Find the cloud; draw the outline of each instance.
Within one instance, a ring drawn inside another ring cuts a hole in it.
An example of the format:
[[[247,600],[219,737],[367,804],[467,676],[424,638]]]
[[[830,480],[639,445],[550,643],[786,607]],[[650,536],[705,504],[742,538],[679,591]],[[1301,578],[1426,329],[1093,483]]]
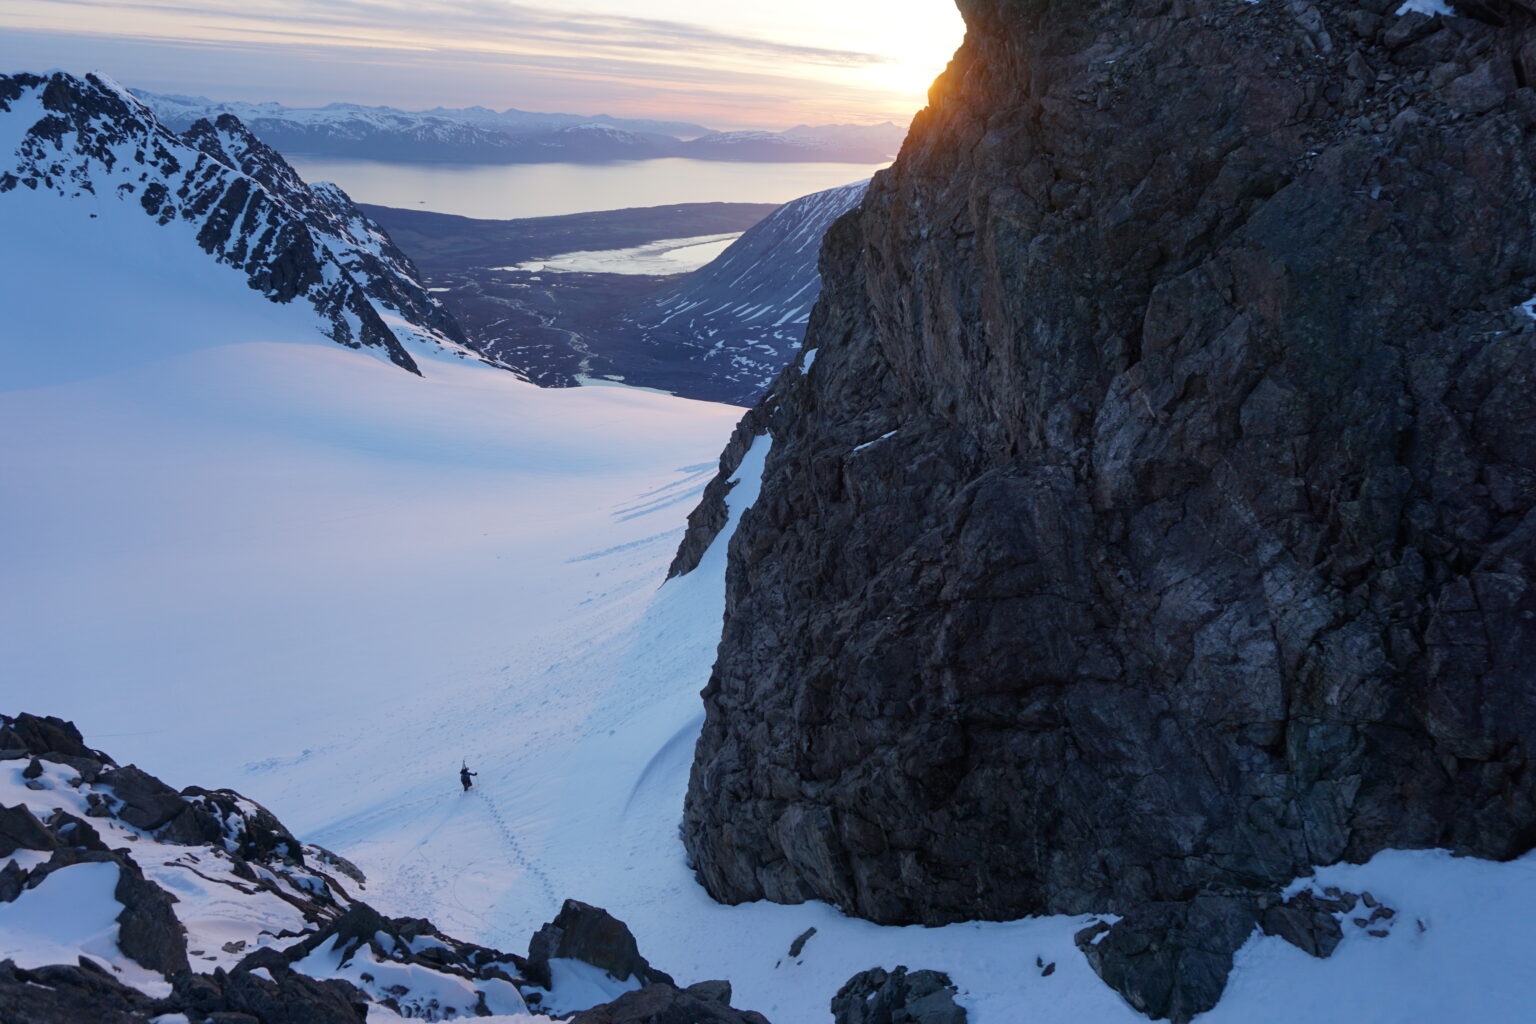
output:
[[[571,113],[683,119],[716,127],[787,127],[791,124],[906,119],[914,107],[877,90],[855,87],[828,89],[826,82],[780,70],[705,69],[686,62],[673,65],[576,56],[471,52],[439,47],[389,48],[344,48],[302,37],[225,39],[216,43],[143,34],[129,40],[106,34],[0,31],[0,69],[37,71],[56,66],[78,72],[101,70],[126,84],[159,91],[210,95],[217,100],[276,101],[303,107],[337,101],[391,105],[409,109],[477,104]]]
[[[668,62],[680,53],[694,60],[791,62],[834,67],[858,67],[891,63],[891,57],[867,52],[794,44],[727,32],[696,23],[477,0],[327,0],[323,4],[298,0],[270,0],[259,7],[239,0],[20,0],[16,8],[52,8],[55,25],[33,23],[33,27],[67,28],[66,21],[96,23],[107,17],[140,38],[171,35],[215,42],[227,34],[249,33],[306,37],[352,47],[376,43],[403,46],[412,39],[423,49],[448,44],[458,49],[497,52],[521,50],[610,51],[654,55],[656,62]],[[89,9],[90,15],[63,18],[58,8]]]
[[[795,44],[683,20],[595,10],[618,0],[584,0],[584,10],[483,0],[5,0],[0,5],[0,62],[100,69],[133,86],[246,100],[277,99],[295,106],[341,101],[415,108],[479,104],[580,113],[683,118],[719,127],[780,127],[805,122],[904,120],[921,101],[918,95],[882,86],[878,73],[893,66],[891,57],[859,50]],[[658,0],[652,11],[692,11],[691,0]]]

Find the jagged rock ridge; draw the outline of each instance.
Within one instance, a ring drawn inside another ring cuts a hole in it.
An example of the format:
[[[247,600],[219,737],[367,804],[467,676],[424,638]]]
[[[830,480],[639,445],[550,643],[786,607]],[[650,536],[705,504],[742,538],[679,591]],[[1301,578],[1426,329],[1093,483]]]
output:
[[[409,259],[332,184],[307,186],[276,152],[250,134],[232,114],[195,122],[181,136],[164,127],[140,101],[105,79],[57,74],[0,76],[0,202],[17,189],[111,201],[130,207],[163,226],[193,229],[189,240],[214,259],[245,274],[252,288],[279,304],[303,299],[316,310],[326,336],[351,348],[377,348],[401,368],[419,372],[411,350],[473,358],[456,323],[425,289]]]
[[[892,169],[830,234],[805,354],[755,412],[773,438],[761,496],[732,537],[727,617],[689,793],[684,836],[702,881],[719,900],[825,900],[880,922],[925,922],[1154,907],[1124,927],[1171,959],[1196,942],[1205,967],[1181,974],[1169,958],[1142,1009],[1183,1019],[1209,1005],[1274,887],[1320,864],[1365,859],[1383,848],[1436,846],[1485,857],[1512,858],[1536,843],[1536,595],[1530,584],[1536,552],[1536,326],[1524,307],[1536,285],[1536,20],[1515,4],[1484,4],[1483,20],[1395,13],[1395,2],[964,0],[970,33]],[[684,549],[697,549],[717,518],[704,508]]]

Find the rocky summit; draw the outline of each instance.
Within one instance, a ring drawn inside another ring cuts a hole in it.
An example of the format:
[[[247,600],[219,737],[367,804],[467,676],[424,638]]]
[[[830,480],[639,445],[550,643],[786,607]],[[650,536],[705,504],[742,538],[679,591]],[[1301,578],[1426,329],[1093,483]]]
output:
[[[1235,949],[1276,906],[1276,888],[1315,866],[1424,846],[1505,860],[1536,844],[1536,590],[1536,400],[1536,133],[1536,17],[1514,2],[1455,3],[1456,16],[1398,11],[1400,0],[961,0],[969,34],[891,170],[877,175],[862,206],[833,227],[822,255],[823,291],[802,354],[745,423],[686,539],[680,570],[721,523],[727,482],[755,433],[772,435],[761,494],[731,538],[727,616],[689,790],[684,835],[701,881],[724,902],[825,900],[880,923],[930,923],[1089,911],[1127,915],[1094,945],[1093,966],[1149,1015],[1187,1019],[1216,1000]]]

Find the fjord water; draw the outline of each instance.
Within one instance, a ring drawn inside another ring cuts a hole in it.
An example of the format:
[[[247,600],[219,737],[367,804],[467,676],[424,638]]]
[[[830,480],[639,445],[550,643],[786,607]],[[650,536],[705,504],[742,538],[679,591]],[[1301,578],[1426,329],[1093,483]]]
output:
[[[464,164],[404,164],[362,160],[288,157],[307,182],[333,181],[358,202],[491,219],[510,219],[695,202],[743,202],[780,203],[866,178],[887,165],[852,163],[765,163],[708,161],[674,158],[589,165],[565,163],[494,165]]]

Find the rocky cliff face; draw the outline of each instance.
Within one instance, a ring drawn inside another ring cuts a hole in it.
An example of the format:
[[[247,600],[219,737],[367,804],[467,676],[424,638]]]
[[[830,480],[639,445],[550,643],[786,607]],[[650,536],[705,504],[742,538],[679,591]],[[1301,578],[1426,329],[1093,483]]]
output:
[[[970,33],[892,169],[877,176],[861,209],[834,227],[823,254],[824,289],[799,366],[788,369],[756,413],[774,438],[761,495],[732,538],[727,617],[687,803],[685,837],[703,883],[722,901],[823,899],[880,922],[926,922],[1159,906],[1219,962],[1252,930],[1250,898],[1316,865],[1424,845],[1506,859],[1536,843],[1536,595],[1531,582],[1536,549],[1536,326],[1526,304],[1536,284],[1536,17],[1491,0],[1471,18],[1394,14],[1398,1],[962,0]],[[1165,991],[1137,1005],[1179,1017],[1192,1011]],[[718,516],[695,515],[694,548]],[[1194,899],[1238,898],[1208,915]]]

